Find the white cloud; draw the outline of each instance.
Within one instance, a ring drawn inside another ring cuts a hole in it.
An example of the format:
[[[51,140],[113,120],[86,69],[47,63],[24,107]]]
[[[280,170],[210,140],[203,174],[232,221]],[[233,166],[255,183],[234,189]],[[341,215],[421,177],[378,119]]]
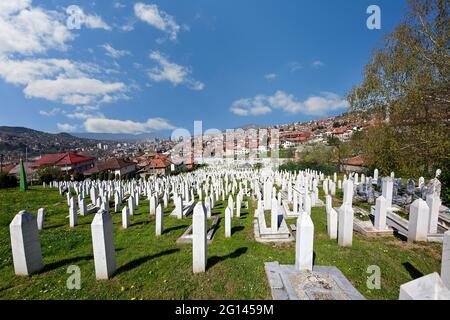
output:
[[[287,113],[292,114],[302,113],[309,115],[325,115],[331,111],[348,108],[348,102],[344,99],[340,98],[337,94],[329,92],[323,92],[318,96],[312,96],[304,101],[299,101],[292,95],[279,90],[273,96],[258,95],[253,98],[240,99],[234,102],[230,108],[230,111],[235,114],[240,116],[261,115],[269,113],[275,109],[279,109]]]
[[[104,22],[100,16],[96,15],[85,15],[84,18],[84,23],[86,26],[87,27],[91,29],[103,29],[108,31],[112,29],[111,28],[108,24]]]
[[[172,83],[175,86],[182,84],[187,85],[190,89],[195,90],[203,90],[205,85],[201,82],[193,79],[189,76],[192,72],[190,68],[179,65],[171,62],[164,56],[158,51],[155,51],[150,54],[150,58],[160,65],[147,71],[149,78],[155,82],[168,81]]]
[[[113,7],[117,9],[121,9],[126,7],[127,6],[119,2],[115,2],[113,6]]]
[[[103,29],[109,31],[113,29],[99,16],[95,14],[91,15],[85,13],[82,8],[76,5],[71,5],[65,10],[68,15],[69,19],[71,26],[73,23],[73,28],[78,29],[83,25],[90,29]],[[77,17],[72,19],[71,17]]]
[[[159,9],[157,5],[153,4],[148,5],[140,2],[134,5],[134,10],[135,14],[139,19],[168,34],[171,40],[176,40],[180,27],[175,21],[174,17]]]
[[[291,72],[295,72],[301,69],[303,69],[303,67],[299,62],[293,61],[288,63],[288,67],[290,68]]]
[[[267,105],[267,100],[265,96],[259,95],[252,99],[241,99],[234,102],[229,110],[233,113],[240,116],[247,116],[252,115],[254,116],[259,115],[263,115],[271,112],[272,110],[268,104]]]
[[[0,57],[0,75],[6,82],[18,85],[23,85],[26,97],[31,98],[42,98],[50,101],[73,105],[83,105],[108,103],[127,98],[124,93],[127,89],[124,83],[120,82],[109,83],[95,78],[94,74],[102,71],[95,65],[76,62],[65,59],[44,59],[12,60]]]
[[[86,131],[96,133],[129,133],[134,134],[152,131],[153,130],[162,130],[173,129],[176,128],[166,120],[161,118],[151,118],[144,122],[137,122],[129,120],[121,120],[101,118],[91,118],[84,121],[84,126]]]
[[[268,74],[264,75],[264,78],[269,81],[272,81],[276,79],[277,78],[277,74],[273,73]]]
[[[73,39],[74,35],[70,32],[62,21],[60,21],[60,17],[55,11],[49,11],[36,7],[31,7],[31,0],[2,0],[0,3],[0,55],[5,54],[14,54],[31,55],[37,53],[45,53],[49,49],[66,49],[66,42]]]
[[[102,46],[106,51],[106,55],[107,55],[115,59],[128,55],[132,55],[131,54],[129,51],[125,50],[118,50],[113,48],[110,44],[107,43],[102,45]]]
[[[314,61],[313,60],[312,67],[313,67],[317,68],[325,66],[325,65],[322,61],[318,60]]]
[[[60,113],[61,111],[61,109],[59,108],[54,108],[49,111],[41,110],[40,109],[39,114],[44,116],[51,117],[56,115]]]
[[[69,79],[60,77],[55,79],[46,79],[34,81],[28,84],[24,90],[26,97],[43,98],[52,101],[72,105],[79,105],[94,104],[102,102],[109,102],[104,100],[110,96],[107,94],[124,91],[125,86],[122,82],[113,83],[109,83],[96,79],[82,77]]]
[[[65,123],[57,123],[57,125],[58,129],[64,132],[73,132],[77,127],[76,125],[72,125]]]

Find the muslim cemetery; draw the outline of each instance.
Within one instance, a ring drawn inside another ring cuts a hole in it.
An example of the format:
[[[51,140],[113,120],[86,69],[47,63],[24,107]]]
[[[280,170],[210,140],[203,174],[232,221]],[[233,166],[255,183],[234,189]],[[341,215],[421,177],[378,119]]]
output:
[[[276,170],[269,165],[256,169],[245,167],[218,165],[172,176],[112,180],[56,181],[47,184],[21,187],[0,190],[0,299],[278,299],[283,300],[450,299],[450,240],[448,208],[441,204],[439,174],[427,181],[421,177],[406,180],[392,174],[383,178],[376,170],[369,175],[355,173],[326,175],[315,170],[289,171]]]

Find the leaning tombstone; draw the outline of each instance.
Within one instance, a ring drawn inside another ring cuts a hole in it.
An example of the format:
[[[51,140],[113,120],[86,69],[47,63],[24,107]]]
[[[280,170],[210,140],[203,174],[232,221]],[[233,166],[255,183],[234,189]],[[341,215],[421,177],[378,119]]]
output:
[[[95,270],[97,280],[108,279],[113,275],[116,269],[115,248],[114,244],[113,223],[111,215],[105,210],[101,210],[96,213],[92,223],[91,228],[93,247]]]
[[[36,219],[34,217],[31,213],[24,211],[20,211],[13,219],[10,225],[11,246],[13,259],[14,270],[16,275],[28,275],[40,271],[44,266],[41,251],[40,241]]]

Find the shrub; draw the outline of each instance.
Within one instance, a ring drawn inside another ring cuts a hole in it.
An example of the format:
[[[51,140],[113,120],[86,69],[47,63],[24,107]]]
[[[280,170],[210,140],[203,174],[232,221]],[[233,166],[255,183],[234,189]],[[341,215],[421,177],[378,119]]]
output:
[[[76,172],[75,174],[74,172],[73,179],[75,181],[83,181],[85,177],[84,176],[82,173],[78,172]]]
[[[16,177],[8,175],[9,174],[4,173],[0,173],[0,189],[7,188],[12,188],[17,186],[17,181]]]

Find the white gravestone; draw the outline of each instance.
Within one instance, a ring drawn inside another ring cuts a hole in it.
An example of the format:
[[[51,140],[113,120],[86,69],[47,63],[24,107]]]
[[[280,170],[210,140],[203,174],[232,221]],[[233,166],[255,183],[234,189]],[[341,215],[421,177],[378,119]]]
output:
[[[271,229],[272,233],[276,233],[278,230],[278,224],[279,206],[276,198],[274,198],[272,199],[271,210]]]
[[[399,300],[450,300],[450,291],[445,285],[437,272],[435,272],[419,278],[404,284],[400,286]]]
[[[437,233],[438,220],[439,214],[439,209],[441,205],[441,201],[439,197],[439,196],[433,194],[429,194],[426,199],[426,202],[429,208],[429,218],[428,229],[428,233]]]
[[[45,208],[40,208],[39,210],[38,208],[37,219],[37,224],[38,230],[42,230],[44,228],[45,214]]]
[[[386,199],[382,196],[381,196],[376,199],[375,214],[375,226],[374,224],[375,229],[382,231],[382,230],[386,230],[386,223],[387,207],[387,203]]]
[[[93,249],[95,270],[97,280],[108,279],[113,275],[116,270],[115,248],[114,243],[113,225],[112,216],[105,210],[101,210],[96,213],[91,225],[91,229]]]
[[[386,206],[388,209],[392,207],[393,187],[393,178],[391,177],[386,177],[382,179],[382,195],[386,200]]]
[[[314,230],[314,225],[309,214],[304,213],[299,216],[297,220],[296,245],[296,259],[295,263],[296,269],[301,271],[305,270],[312,271],[313,265],[313,252]]]
[[[129,215],[132,216],[134,215],[134,201],[132,196],[130,196],[128,200],[128,207]]]
[[[82,216],[86,216],[88,214],[86,200],[85,198],[80,198],[79,203],[80,211],[80,215]]]
[[[70,200],[69,219],[70,228],[74,228],[77,224],[77,206],[76,202],[75,197],[72,197]]]
[[[31,213],[24,211],[20,211],[13,219],[9,227],[10,229],[11,245],[15,275],[28,275],[40,271],[44,266],[41,251],[40,241],[36,219],[34,217]]]
[[[192,227],[192,245],[193,267],[193,272],[197,273],[206,272],[207,256],[207,219],[204,207],[202,203],[198,202],[194,208]]]
[[[330,209],[327,213],[327,232],[330,239],[337,239],[338,225],[338,214],[334,208],[330,208]]]
[[[429,209],[427,203],[421,199],[417,199],[411,204],[410,208],[408,230],[408,242],[419,241],[427,241],[429,216]]]
[[[344,203],[339,209],[338,216],[338,244],[342,246],[352,246],[353,228],[354,211],[350,205]]]
[[[122,225],[123,229],[127,229],[128,228],[130,224],[130,220],[128,211],[128,207],[126,205],[122,210]]]
[[[150,202],[150,215],[155,215],[156,211],[157,203],[157,199],[155,195],[153,195],[152,197],[151,195]]]
[[[226,238],[230,238],[231,236],[231,214],[232,216],[231,210],[228,206],[225,210],[225,236]]]
[[[441,263],[441,276],[442,280],[448,289],[450,289],[450,231],[446,231],[444,234],[443,245],[443,249]]]
[[[156,209],[156,236],[161,236],[163,231],[163,212],[161,204],[159,204]]]

